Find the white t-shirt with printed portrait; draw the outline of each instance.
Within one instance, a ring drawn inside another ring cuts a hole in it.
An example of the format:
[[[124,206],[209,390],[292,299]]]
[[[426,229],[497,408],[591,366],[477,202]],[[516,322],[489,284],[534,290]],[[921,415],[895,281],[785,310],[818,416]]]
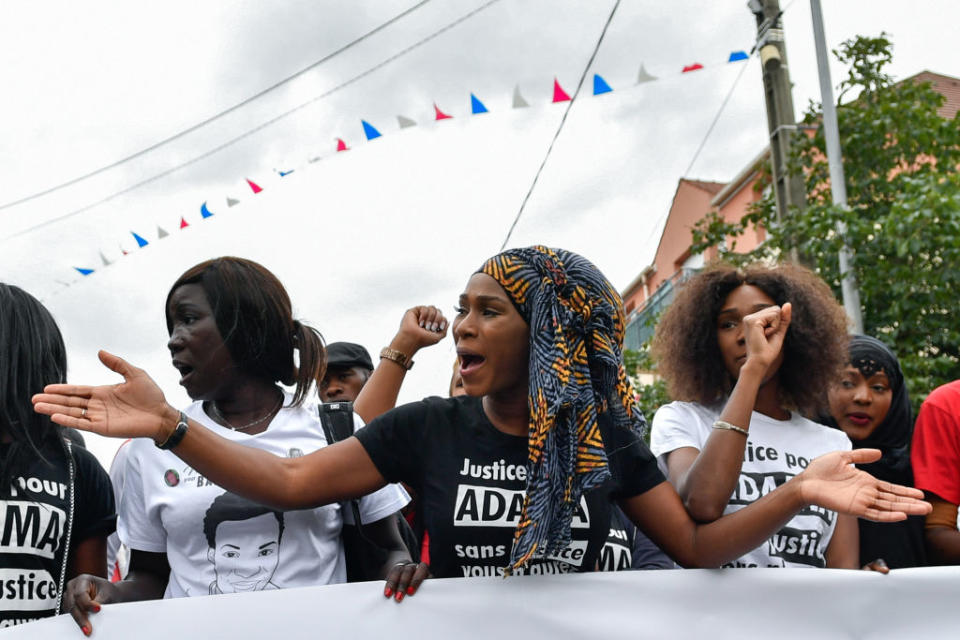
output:
[[[118,531],[121,541],[134,550],[166,553],[172,571],[164,598],[341,583],[347,581],[340,533],[344,517],[352,523],[350,507],[336,503],[317,508],[278,513],[226,492],[170,452],[157,449],[148,438],[130,442],[118,508]],[[205,414],[199,401],[183,410],[189,417],[227,439],[285,457],[302,457],[327,445],[315,403],[281,409],[264,432],[251,435],[221,427]],[[360,499],[360,514],[365,523],[375,522],[397,511],[410,502],[407,494],[399,485],[389,485]],[[362,419],[354,415],[356,428],[363,427]],[[265,476],[263,482],[277,481]],[[286,395],[285,406],[292,399]]]
[[[850,440],[842,431],[824,426],[791,412],[790,420],[777,420],[753,411],[745,444],[743,464],[733,493],[723,513],[732,513],[752,503],[801,472],[815,458],[828,452],[853,448]],[[836,526],[837,516],[835,512],[812,505],[797,514],[761,546],[724,566],[729,567],[826,567],[825,553]],[[723,403],[709,406],[688,402],[672,402],[656,411],[651,432],[651,448],[666,475],[666,454],[683,447],[691,447],[702,450],[723,407]]]

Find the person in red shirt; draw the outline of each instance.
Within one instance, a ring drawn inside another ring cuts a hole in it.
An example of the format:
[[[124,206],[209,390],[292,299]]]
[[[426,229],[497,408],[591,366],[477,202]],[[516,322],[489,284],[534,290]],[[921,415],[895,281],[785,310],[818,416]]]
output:
[[[925,539],[929,563],[933,565],[941,564],[960,565],[960,532],[957,525],[958,509],[960,502],[960,379],[934,389],[922,404],[915,424],[911,457],[915,480],[915,487],[923,490],[927,499],[934,507],[925,519]]]

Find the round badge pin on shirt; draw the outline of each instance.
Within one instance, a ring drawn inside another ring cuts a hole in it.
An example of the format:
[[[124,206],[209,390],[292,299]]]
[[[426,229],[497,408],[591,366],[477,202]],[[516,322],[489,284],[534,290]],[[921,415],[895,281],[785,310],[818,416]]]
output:
[[[173,469],[169,469],[165,471],[163,478],[165,482],[168,486],[173,487],[177,486],[180,482],[180,478],[179,473]]]

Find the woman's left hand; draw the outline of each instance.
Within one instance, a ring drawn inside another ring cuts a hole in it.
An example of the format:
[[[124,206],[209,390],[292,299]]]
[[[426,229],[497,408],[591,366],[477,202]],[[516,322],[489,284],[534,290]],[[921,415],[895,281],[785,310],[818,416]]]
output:
[[[882,456],[878,449],[857,449],[850,451],[835,451],[814,459],[797,478],[800,482],[800,494],[804,504],[814,504],[836,511],[880,522],[893,522],[905,520],[908,515],[924,515],[932,509],[931,505],[923,500],[923,494],[921,490],[878,480],[865,471],[857,469],[854,465],[876,461]]]
[[[401,602],[406,595],[411,596],[415,594],[425,579],[432,577],[429,565],[423,562],[416,563],[409,561],[398,563],[392,567],[388,574],[384,591],[384,596],[388,598],[394,597],[397,602]]]

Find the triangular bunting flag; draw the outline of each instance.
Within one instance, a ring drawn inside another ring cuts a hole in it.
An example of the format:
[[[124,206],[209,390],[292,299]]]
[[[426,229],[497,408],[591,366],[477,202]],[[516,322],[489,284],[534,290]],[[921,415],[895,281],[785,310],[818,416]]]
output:
[[[416,122],[410,118],[406,117],[402,115],[398,115],[397,118],[400,128],[406,128],[416,126]]]
[[[744,60],[747,60],[749,57],[747,53],[741,50],[737,51],[731,52],[729,57],[728,62],[732,62]]]
[[[529,103],[525,100],[523,96],[521,95],[519,85],[516,85],[514,90],[512,104],[512,108],[524,108],[529,107]]]
[[[78,267],[74,267],[74,269],[84,276],[87,276],[95,272],[93,271],[95,270],[91,269]]]
[[[284,177],[294,172],[294,170],[282,171],[284,170],[279,170],[278,173],[280,177]]]
[[[112,262],[108,260],[105,256],[101,250],[99,253],[103,266],[108,266],[113,263]]]
[[[434,102],[435,114],[435,120],[440,121],[438,120],[449,119],[453,117],[445,113],[440,110],[438,106]]]
[[[183,229],[189,226],[189,225],[183,216],[181,219],[179,227],[181,229]]]
[[[555,77],[553,97],[552,103],[556,103],[570,100],[569,96],[559,84],[558,80]]]
[[[139,248],[141,248],[149,244],[147,240],[140,236],[136,233],[131,231],[131,233],[137,242]]]
[[[613,90],[609,85],[599,74],[595,74],[594,76],[593,95],[597,95],[610,92]]]
[[[159,226],[157,228],[157,235],[158,239],[162,239],[168,236],[169,234],[166,230]]]
[[[682,73],[685,73],[694,71],[699,70],[704,68],[702,64],[698,63],[694,63],[683,67]]]
[[[239,204],[239,200],[234,199],[230,197],[227,197],[226,200],[228,207],[232,207],[238,204]]]
[[[205,219],[214,216],[209,210],[206,202],[203,202],[201,206],[201,217]],[[256,188],[255,193],[260,189],[250,182],[252,188]]]
[[[255,183],[250,180],[251,179],[246,179],[246,181],[250,187],[253,193],[256,194],[262,191],[262,188]]]
[[[471,113],[474,114],[487,113],[488,110],[483,103],[471,92]]]
[[[646,71],[644,66],[645,65],[641,64],[637,80],[637,84],[641,84],[647,82],[653,81],[657,79],[657,77],[650,74]]]
[[[373,126],[365,120],[361,120],[365,135],[367,140],[371,140],[380,137],[382,134]]]
[[[339,138],[337,138],[337,146],[336,151],[338,152],[345,151],[349,149],[343,140]]]

